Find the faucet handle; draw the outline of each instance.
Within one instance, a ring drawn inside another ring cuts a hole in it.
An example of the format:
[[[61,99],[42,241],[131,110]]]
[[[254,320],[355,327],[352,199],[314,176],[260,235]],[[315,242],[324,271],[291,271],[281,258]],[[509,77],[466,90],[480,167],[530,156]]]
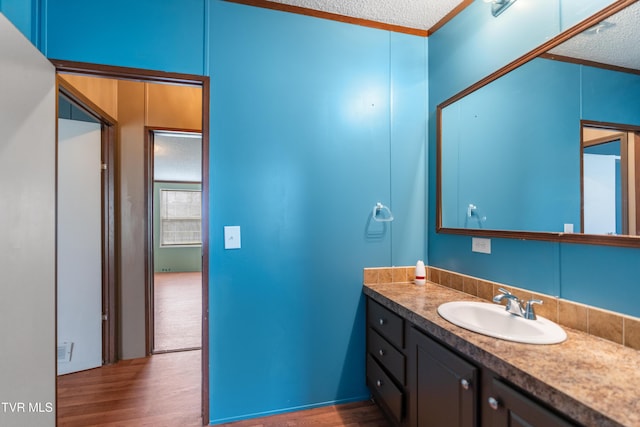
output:
[[[503,288],[499,288],[498,291],[499,289],[500,294],[494,296],[493,301],[495,303],[499,303],[503,300],[501,299],[507,298],[507,304],[510,304],[511,301],[515,301],[518,302],[519,300],[516,296],[507,290]]]
[[[508,295],[513,295],[512,293],[507,290],[503,288],[499,288],[498,290],[503,294]]]
[[[536,320],[536,316],[533,305],[536,304],[543,304],[543,301],[538,299],[532,299],[527,301],[526,301],[524,309],[524,315],[523,317],[530,320]]]

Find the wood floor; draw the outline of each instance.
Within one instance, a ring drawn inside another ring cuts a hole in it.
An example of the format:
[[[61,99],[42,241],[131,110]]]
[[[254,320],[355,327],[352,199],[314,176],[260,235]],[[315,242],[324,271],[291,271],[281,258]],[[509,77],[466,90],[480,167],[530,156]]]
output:
[[[151,357],[117,362],[117,364],[58,377],[58,405],[57,410],[59,427],[83,427],[96,426],[119,427],[201,427],[201,350],[190,351],[155,354]],[[197,347],[201,346],[201,273],[163,273],[154,275],[155,295],[155,350],[174,350],[182,348]],[[385,427],[389,426],[379,408],[369,401],[330,406],[226,424],[221,426],[247,427],[311,426],[334,427]]]
[[[124,361],[99,368],[58,377],[58,427],[83,427],[96,426],[119,427],[197,427],[202,425],[200,414],[200,350],[183,352],[157,354],[147,358]],[[315,426],[328,427],[389,427],[380,409],[369,401],[341,405],[324,407],[226,424],[222,426],[245,427]]]
[[[379,408],[371,401],[364,401],[352,403],[318,408],[284,414],[280,414],[267,417],[240,421],[232,423],[222,424],[223,427],[283,427],[306,426],[333,427],[391,427]]]
[[[201,426],[200,405],[201,400],[200,381],[200,351],[194,351],[160,354],[145,358],[121,361],[116,364],[58,377],[58,427],[83,427],[94,426],[127,427],[155,426],[178,427],[194,427]]]
[[[180,273],[154,273],[154,352],[197,348],[201,347],[202,285],[202,277],[200,272],[184,272]]]

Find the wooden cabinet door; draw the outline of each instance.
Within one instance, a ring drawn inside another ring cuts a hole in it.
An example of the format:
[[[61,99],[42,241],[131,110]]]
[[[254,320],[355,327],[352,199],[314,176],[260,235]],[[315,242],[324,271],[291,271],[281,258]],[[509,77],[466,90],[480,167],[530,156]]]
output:
[[[486,398],[485,403],[487,406],[482,409],[490,412],[491,426],[496,427],[569,427],[575,425],[570,423],[518,391],[493,377],[491,394]]]
[[[474,427],[478,425],[477,401],[478,397],[478,369],[424,334],[414,328],[410,328],[408,339],[408,361],[407,380],[409,387],[409,423],[411,427]]]

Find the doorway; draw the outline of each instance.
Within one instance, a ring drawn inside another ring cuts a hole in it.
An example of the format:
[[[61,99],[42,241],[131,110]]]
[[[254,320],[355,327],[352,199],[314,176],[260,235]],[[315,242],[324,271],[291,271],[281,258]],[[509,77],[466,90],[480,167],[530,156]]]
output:
[[[640,192],[638,187],[640,166],[640,128],[630,125],[583,121],[581,128],[581,232],[589,234],[624,235],[640,235]]]
[[[88,85],[83,92],[86,96],[114,106],[118,123],[116,151],[117,163],[121,169],[116,177],[115,204],[116,248],[113,255],[118,264],[116,289],[118,295],[111,295],[109,300],[116,308],[117,316],[113,316],[117,323],[110,336],[116,342],[116,360],[144,357],[152,354],[153,323],[149,314],[153,304],[150,290],[152,286],[153,262],[150,256],[151,226],[148,220],[152,204],[152,189],[147,184],[153,170],[145,148],[145,133],[148,128],[164,127],[170,130],[181,129],[197,130],[201,135],[200,145],[201,161],[201,230],[202,240],[200,249],[201,275],[199,283],[200,303],[199,316],[201,348],[201,398],[200,407],[204,424],[208,422],[208,285],[208,161],[209,81],[208,77],[61,61],[52,61],[60,74],[76,78],[110,79],[116,82],[116,95],[102,95],[94,93]],[[194,104],[197,115],[190,115],[197,125],[182,125],[172,121],[188,110]],[[179,94],[184,92],[196,103],[187,103]],[[150,106],[168,106],[170,110],[147,108]],[[136,96],[135,101],[128,100],[132,96]]]
[[[151,325],[151,349],[154,354],[168,352],[196,350],[201,348],[201,321],[199,313],[202,305],[200,288],[202,279],[202,210],[201,133],[185,130],[153,129],[149,128],[147,134],[152,183],[148,183],[153,192],[149,223],[152,227],[149,259],[153,262],[150,273],[151,307],[149,311]]]

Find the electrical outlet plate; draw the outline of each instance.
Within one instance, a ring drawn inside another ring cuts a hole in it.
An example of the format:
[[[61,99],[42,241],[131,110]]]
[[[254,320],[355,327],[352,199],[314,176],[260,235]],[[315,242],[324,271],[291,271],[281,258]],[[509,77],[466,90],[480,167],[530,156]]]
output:
[[[472,238],[472,251],[475,252],[487,254],[491,254],[491,239],[483,238],[474,238],[476,237]]]

